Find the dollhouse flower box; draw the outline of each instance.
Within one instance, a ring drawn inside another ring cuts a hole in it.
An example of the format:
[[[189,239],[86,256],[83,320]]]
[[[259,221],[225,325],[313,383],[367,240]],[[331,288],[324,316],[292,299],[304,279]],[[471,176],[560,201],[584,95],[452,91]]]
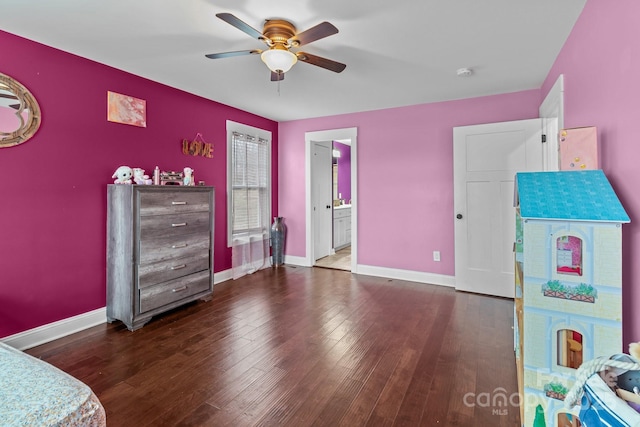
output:
[[[566,293],[558,291],[547,290],[543,290],[543,295],[549,297],[559,298],[564,299],[568,299],[566,295]]]
[[[544,387],[545,395],[548,397],[559,400],[564,400],[569,390],[561,384],[552,382],[545,385]]]
[[[556,280],[551,280],[542,286],[543,296],[570,300],[590,303],[594,303],[597,296],[597,291],[593,286],[582,283],[576,286],[565,285]]]
[[[559,400],[564,400],[566,396],[557,392],[551,391],[546,391],[546,396],[552,398]]]
[[[578,295],[573,295],[568,298],[571,300],[572,300],[584,302],[593,303],[595,302],[595,298],[594,296]]]

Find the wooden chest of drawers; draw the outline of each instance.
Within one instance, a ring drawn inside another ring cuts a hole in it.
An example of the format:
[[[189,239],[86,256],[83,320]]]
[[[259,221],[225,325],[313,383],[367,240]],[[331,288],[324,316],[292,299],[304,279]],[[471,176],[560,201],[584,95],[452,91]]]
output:
[[[109,322],[120,319],[131,331],[140,328],[153,316],[194,300],[210,298],[213,288],[213,243],[214,191],[213,187],[115,185],[110,184],[107,193],[108,208],[107,217],[107,318]]]

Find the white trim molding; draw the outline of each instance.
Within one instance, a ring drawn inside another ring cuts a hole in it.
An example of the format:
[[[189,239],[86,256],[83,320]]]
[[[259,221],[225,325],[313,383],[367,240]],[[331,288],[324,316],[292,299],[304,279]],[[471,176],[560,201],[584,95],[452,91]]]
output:
[[[41,326],[9,336],[0,339],[0,341],[17,349],[24,350],[38,346],[46,343],[81,331],[107,322],[106,311],[106,306],[98,309]],[[214,274],[214,285],[228,280],[232,279],[232,270],[228,269]]]
[[[544,154],[543,163],[545,171],[555,171],[559,170],[559,164],[558,151],[559,147],[558,136],[559,131],[564,128],[564,77],[561,73],[558,78],[539,107],[539,116],[543,121],[543,132],[546,136],[546,142],[543,146],[543,152]]]
[[[214,273],[214,293],[215,291],[215,285],[224,282],[228,280],[232,280],[233,276],[232,275],[232,269],[228,269],[220,272]]]
[[[312,188],[311,165],[312,150],[311,146],[313,142],[331,141],[335,140],[350,141],[351,149],[351,218],[352,222],[351,233],[351,273],[357,273],[358,245],[358,177],[357,127],[347,128],[305,132],[305,210],[306,232],[305,236],[306,244],[305,251],[306,255],[306,259],[302,265],[309,266],[315,264],[313,232],[314,228],[312,209]]]
[[[271,179],[272,173],[271,166],[273,161],[272,144],[272,132],[248,125],[236,122],[230,120],[226,120],[226,138],[227,156],[226,160],[227,168],[227,183],[225,188],[227,203],[227,222],[226,226],[227,232],[227,247],[231,248],[234,245],[232,241],[233,237],[232,223],[233,215],[232,186],[234,181],[232,175],[234,169],[232,156],[233,134],[235,132],[247,135],[268,141],[268,157],[267,166],[268,170],[266,172],[268,179],[268,200],[272,200],[273,186]],[[271,205],[269,205],[269,210],[268,219],[272,218]],[[266,225],[270,228],[270,223]]]
[[[444,275],[422,272],[381,267],[364,265],[358,265],[358,274],[402,280],[448,287],[455,288],[455,277],[453,276]]]
[[[71,317],[67,318],[0,339],[4,343],[20,350],[25,350],[66,336],[101,324],[106,323],[106,306],[95,310]]]
[[[357,264],[357,274],[367,275],[376,277],[380,277],[414,282],[455,288],[455,277],[453,276],[407,270],[398,269],[383,267]],[[285,264],[303,267],[312,267],[309,263],[309,259],[304,257],[285,256]]]
[[[310,258],[306,257],[302,257],[287,255],[285,255],[284,260],[285,264],[287,264],[304,267],[312,267],[312,264],[310,262]]]

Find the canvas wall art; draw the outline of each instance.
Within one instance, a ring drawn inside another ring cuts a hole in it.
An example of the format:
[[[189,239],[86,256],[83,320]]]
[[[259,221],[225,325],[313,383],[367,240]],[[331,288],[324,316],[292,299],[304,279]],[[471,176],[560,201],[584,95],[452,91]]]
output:
[[[130,96],[108,91],[108,121],[142,127],[146,127],[146,102],[147,101]]]

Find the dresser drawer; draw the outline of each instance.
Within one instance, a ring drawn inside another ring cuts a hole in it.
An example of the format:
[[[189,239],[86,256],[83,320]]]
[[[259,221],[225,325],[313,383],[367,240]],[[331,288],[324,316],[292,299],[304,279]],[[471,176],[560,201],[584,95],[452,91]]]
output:
[[[199,233],[207,233],[210,229],[210,216],[208,212],[198,212],[153,216],[140,217],[140,240],[156,237],[165,237]]]
[[[204,270],[208,270],[210,266],[209,257],[209,251],[207,250],[196,255],[187,257],[170,259],[154,263],[143,264],[138,266],[138,287],[142,288],[150,286],[176,278]]]
[[[154,286],[146,288],[140,290],[140,312],[143,313],[189,297],[201,293],[203,293],[210,289],[210,273],[208,270],[176,279]]]
[[[181,191],[163,190],[165,191],[143,192],[139,193],[140,216],[160,215],[186,212],[209,211],[210,207],[209,192],[203,191]]]
[[[203,234],[189,234],[176,236],[154,237],[147,237],[141,240],[137,259],[137,264],[147,264],[170,259],[187,257],[210,251],[211,239],[209,234],[201,233]]]
[[[350,217],[351,215],[351,208],[341,208],[339,209],[334,209],[333,215],[334,219]]]

